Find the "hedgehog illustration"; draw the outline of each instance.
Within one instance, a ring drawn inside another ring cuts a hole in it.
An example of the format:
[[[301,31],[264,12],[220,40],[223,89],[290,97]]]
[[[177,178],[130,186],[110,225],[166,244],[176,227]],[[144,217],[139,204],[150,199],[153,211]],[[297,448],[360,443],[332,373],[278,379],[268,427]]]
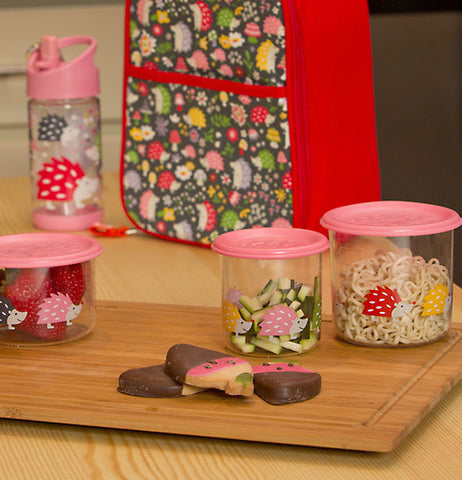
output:
[[[239,312],[237,307],[230,302],[231,301],[226,300],[222,306],[224,328],[231,333],[233,333],[236,335],[241,335],[247,333],[253,325],[253,322],[242,319]]]
[[[64,128],[67,127],[67,123],[64,118],[56,114],[47,114],[41,118],[38,129],[38,140],[47,141],[59,141],[63,132]]]
[[[304,330],[308,323],[308,317],[303,318],[299,318],[294,309],[285,304],[279,304],[267,310],[262,317],[262,320],[259,325],[261,327],[260,336],[268,336],[271,341],[273,336],[290,335],[291,340],[295,338]]]
[[[239,159],[230,163],[231,168],[233,172],[233,180],[232,187],[236,189],[246,189],[250,187],[252,180],[252,170],[248,162],[246,162],[243,158],[239,158]]]
[[[227,293],[226,297],[226,301],[230,302],[230,303],[238,308],[242,308],[242,304],[240,302],[240,298],[243,294],[241,290],[239,288],[235,287],[231,287]]]
[[[154,1],[150,0],[138,0],[136,7],[136,12],[139,23],[143,25],[149,25],[149,15],[150,9]]]
[[[424,299],[425,300],[423,308],[422,316],[427,316],[441,314],[448,314],[450,310],[451,306],[451,296],[448,292],[447,286],[443,284],[438,284],[432,289],[431,289]]]
[[[192,34],[187,25],[182,21],[172,25],[171,29],[173,33],[174,37],[174,52],[186,52],[190,50],[192,46]]]
[[[193,52],[191,57],[186,59],[186,61],[192,69],[201,70],[207,71],[211,68],[210,67],[208,60],[205,54],[201,50],[197,50]]]
[[[257,50],[256,63],[257,68],[262,71],[266,71],[269,73],[274,73],[276,65],[276,56],[279,50],[270,40],[266,40],[265,42],[261,43]]]
[[[172,99],[170,93],[167,88],[163,85],[158,85],[152,91],[154,95],[155,99],[155,113],[162,115],[168,115],[172,108]]]
[[[13,330],[15,329],[14,325],[17,325],[23,322],[27,316],[27,312],[21,312],[15,309],[13,305],[9,299],[4,297],[0,294],[0,324],[6,324],[9,330]]]
[[[394,321],[398,321],[398,319],[410,313],[413,307],[413,304],[405,303],[402,300],[396,290],[392,290],[388,287],[384,287],[378,286],[376,290],[372,290],[366,295],[366,299],[363,303],[363,314],[368,315],[382,317],[391,317]]]
[[[200,231],[208,231],[206,232],[212,231],[215,227],[217,219],[217,215],[215,210],[213,206],[210,201],[207,200],[197,205],[197,208],[199,217],[197,226]]]
[[[193,14],[194,26],[195,30],[204,32],[209,30],[211,28],[212,20],[212,13],[208,5],[202,0],[199,0],[190,7]]]
[[[205,116],[202,110],[197,107],[194,107],[190,108],[187,114],[183,117],[187,124],[191,126],[192,126],[205,128],[207,125]]]
[[[52,158],[50,163],[44,163],[42,168],[38,173],[39,177],[37,198],[47,201],[56,201],[63,202],[74,201],[77,208],[83,208],[85,201],[91,198],[96,194],[99,184],[99,179],[87,177],[78,163],[73,163],[63,156],[61,159]]]
[[[82,304],[78,305],[73,304],[71,299],[68,294],[65,295],[61,293],[56,294],[52,293],[49,297],[44,300],[39,307],[37,324],[39,325],[46,324],[48,329],[53,329],[55,323],[59,323],[66,322],[67,325],[72,325],[72,320],[78,317],[82,308]]]

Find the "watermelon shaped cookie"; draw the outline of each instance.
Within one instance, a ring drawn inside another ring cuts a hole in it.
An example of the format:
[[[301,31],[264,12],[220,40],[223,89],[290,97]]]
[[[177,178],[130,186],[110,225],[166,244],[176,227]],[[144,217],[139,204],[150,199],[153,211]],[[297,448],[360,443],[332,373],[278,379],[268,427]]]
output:
[[[321,378],[320,374],[309,370],[295,363],[289,363],[279,362],[277,363],[265,363],[253,367],[253,372],[255,389],[255,393],[268,403],[275,405],[279,405],[291,403],[295,403],[310,399],[316,396],[321,391]]]
[[[176,344],[168,350],[164,366],[165,372],[177,383],[206,388],[212,388],[225,391],[228,395],[234,395],[251,396],[253,393],[252,368],[247,361],[227,354],[187,344]]]

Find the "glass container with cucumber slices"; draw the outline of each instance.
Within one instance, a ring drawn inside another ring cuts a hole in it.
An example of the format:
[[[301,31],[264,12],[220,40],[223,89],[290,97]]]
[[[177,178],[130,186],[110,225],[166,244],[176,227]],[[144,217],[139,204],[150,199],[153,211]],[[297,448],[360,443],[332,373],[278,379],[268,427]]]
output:
[[[329,240],[320,233],[304,229],[288,228],[255,228],[223,233],[212,243],[212,249],[221,255],[222,277],[222,318],[227,346],[235,352],[258,356],[285,356],[301,354],[312,349],[320,339],[321,331],[321,287],[322,253],[329,248]]]

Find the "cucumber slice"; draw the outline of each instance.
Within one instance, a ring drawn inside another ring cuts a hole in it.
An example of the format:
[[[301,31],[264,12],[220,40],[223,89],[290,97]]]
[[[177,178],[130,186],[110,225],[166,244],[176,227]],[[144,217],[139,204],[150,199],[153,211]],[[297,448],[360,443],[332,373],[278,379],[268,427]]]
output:
[[[277,305],[283,302],[284,294],[279,290],[275,290],[271,296],[270,300],[269,301],[269,305]]]
[[[260,310],[263,306],[255,296],[251,298],[245,295],[244,295],[239,298],[239,301],[243,307],[247,309],[250,313],[254,313],[255,311]]]
[[[304,301],[307,296],[312,294],[313,292],[313,288],[310,286],[306,285],[302,285],[299,290],[297,294],[297,298],[302,302]]]
[[[312,335],[309,339],[302,339],[300,342],[301,347],[303,352],[311,349],[318,341],[318,339],[316,335]]]
[[[246,338],[245,336],[235,335],[231,335],[230,338],[232,345],[244,353],[252,353],[255,349],[255,345],[246,342]]]
[[[243,307],[239,309],[239,312],[242,318],[247,321],[251,321],[251,317],[252,313],[248,310],[245,308]]]
[[[255,322],[256,324],[260,323],[261,320],[263,315],[265,314],[270,307],[264,307],[252,313],[251,317],[251,321]]]
[[[276,282],[275,281],[271,279],[266,285],[261,292],[258,293],[257,296],[258,299],[262,305],[266,305],[269,301],[276,286]]]
[[[291,279],[284,277],[280,277],[282,278],[278,278],[277,286],[278,290],[280,290],[284,292],[288,292],[291,288]]]
[[[233,343],[235,345],[240,345],[244,343],[246,339],[245,336],[243,336],[232,334],[230,337],[231,343]]]
[[[253,337],[250,339],[250,343],[258,347],[271,352],[277,355],[281,353],[282,349],[282,347],[278,344],[265,340],[260,339],[260,338]]]
[[[312,315],[310,318],[311,329],[316,329],[314,328],[320,327],[321,323],[322,310],[321,297],[320,286],[318,277],[315,277],[314,282],[314,287],[313,300],[314,302]]]
[[[294,289],[290,289],[287,293],[286,298],[286,302],[290,303],[290,302],[294,301],[297,295],[297,293]]]
[[[242,344],[235,344],[234,346],[238,349],[243,353],[254,353],[256,346],[250,343],[244,343]]]
[[[279,339],[279,343],[281,344],[290,340],[290,335],[282,335],[278,337]]]
[[[295,310],[296,310],[301,306],[301,302],[300,302],[296,300],[292,301],[289,305],[289,307]]]
[[[302,345],[298,343],[291,341],[287,341],[280,344],[283,348],[294,351],[298,353],[302,352]]]

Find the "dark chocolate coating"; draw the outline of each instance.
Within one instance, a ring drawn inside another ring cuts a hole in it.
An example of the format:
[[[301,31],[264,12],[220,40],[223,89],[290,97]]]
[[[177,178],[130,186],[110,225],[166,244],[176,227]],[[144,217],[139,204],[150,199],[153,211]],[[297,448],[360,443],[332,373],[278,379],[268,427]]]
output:
[[[132,369],[126,371],[120,375],[118,391],[122,393],[135,396],[156,398],[173,397],[178,397],[182,396],[183,385],[179,384],[171,379],[164,371],[163,365],[152,366]]]
[[[227,354],[187,344],[176,344],[169,349],[167,353],[164,365],[164,370],[169,377],[181,384],[185,382],[185,378],[188,372],[193,368],[208,362],[221,358],[229,357],[229,354]]]
[[[280,372],[265,372],[254,374],[254,392],[261,398],[270,404],[277,405],[300,402],[314,397],[321,391],[321,375],[315,372],[294,372],[282,371]]]

